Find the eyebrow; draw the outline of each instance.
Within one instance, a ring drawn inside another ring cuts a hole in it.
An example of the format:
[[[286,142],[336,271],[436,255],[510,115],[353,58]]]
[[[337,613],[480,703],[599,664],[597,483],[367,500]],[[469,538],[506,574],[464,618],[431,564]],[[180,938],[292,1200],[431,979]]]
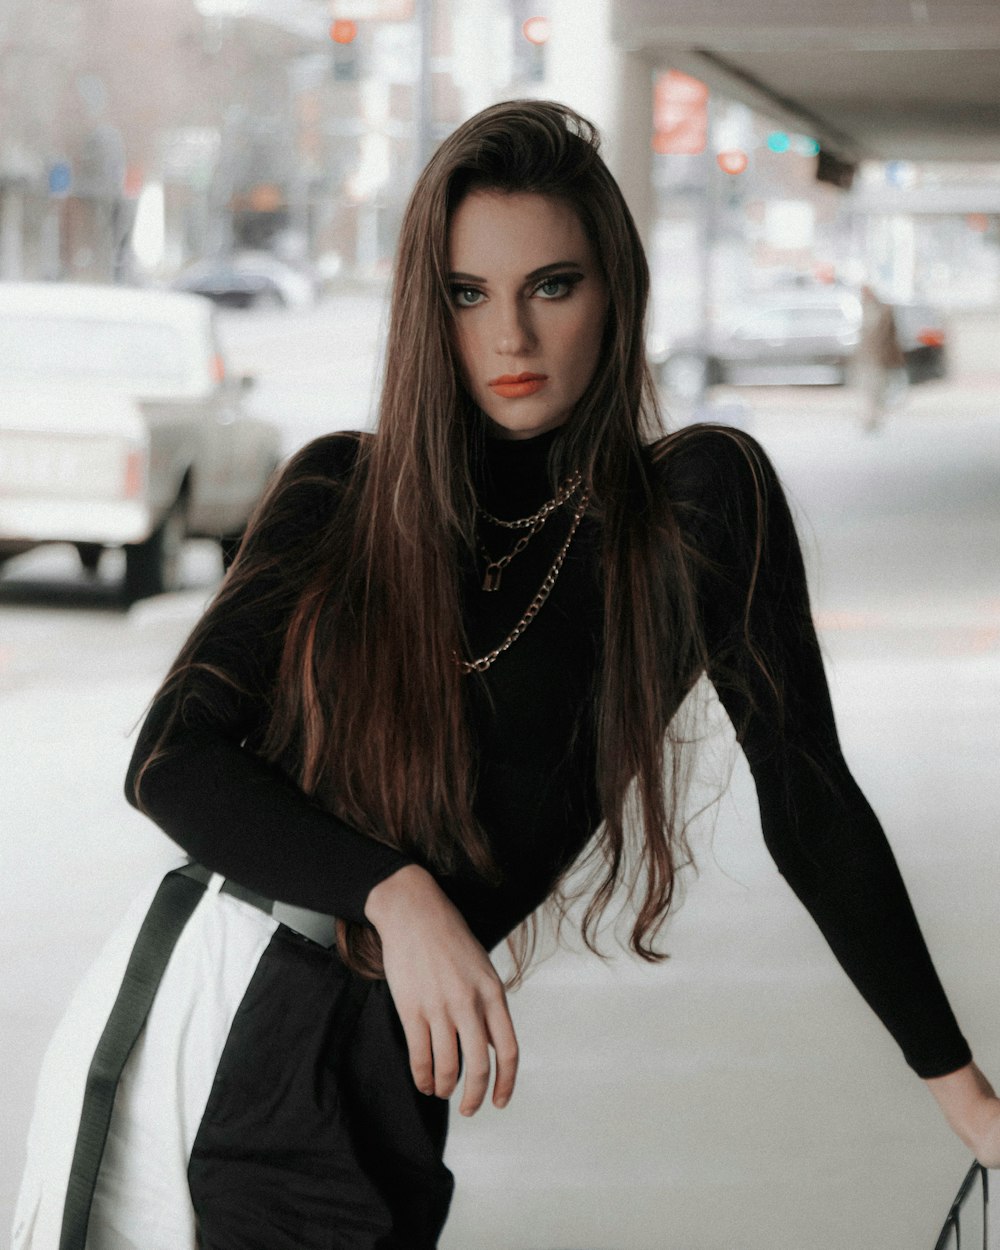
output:
[[[527,274],[525,280],[529,282],[553,272],[574,269],[582,270],[584,268],[577,260],[565,260],[546,265],[536,269]],[[447,278],[451,281],[465,281],[486,284],[488,280],[465,272],[450,272]]]

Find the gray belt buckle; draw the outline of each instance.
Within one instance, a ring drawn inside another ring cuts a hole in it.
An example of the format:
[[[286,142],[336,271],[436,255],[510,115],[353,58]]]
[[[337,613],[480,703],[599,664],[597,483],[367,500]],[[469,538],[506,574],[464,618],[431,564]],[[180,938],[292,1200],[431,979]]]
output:
[[[271,910],[273,919],[328,950],[336,943],[335,917],[275,901]]]

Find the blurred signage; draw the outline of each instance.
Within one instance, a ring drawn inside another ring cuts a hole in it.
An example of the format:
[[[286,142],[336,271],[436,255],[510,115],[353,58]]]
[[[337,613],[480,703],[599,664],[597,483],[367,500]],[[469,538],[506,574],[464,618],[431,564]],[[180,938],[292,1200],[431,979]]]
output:
[[[828,183],[845,190],[851,189],[857,167],[854,163],[836,156],[826,149],[821,147],[818,153],[815,178],[819,181]]]
[[[331,17],[336,20],[355,21],[408,21],[414,16],[414,0],[330,0],[329,9]]]
[[[916,168],[912,162],[903,160],[893,160],[886,162],[884,169],[885,180],[888,186],[908,188],[914,185],[917,180]]]
[[[48,191],[51,196],[62,197],[68,195],[72,180],[71,168],[68,162],[60,161],[50,165],[48,172]]]
[[[653,147],[656,152],[664,154],[696,154],[704,151],[707,142],[709,89],[703,82],[676,69],[656,74],[653,99]]]

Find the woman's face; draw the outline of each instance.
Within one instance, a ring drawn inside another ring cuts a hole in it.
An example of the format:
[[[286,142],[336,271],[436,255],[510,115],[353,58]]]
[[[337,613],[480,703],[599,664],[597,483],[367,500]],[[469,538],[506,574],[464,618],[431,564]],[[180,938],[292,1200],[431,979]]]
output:
[[[606,283],[576,212],[561,200],[537,194],[473,191],[462,200],[453,215],[449,236],[449,280],[453,311],[453,338],[467,389],[502,437],[527,438],[565,423],[590,383],[597,367],[608,303]]]

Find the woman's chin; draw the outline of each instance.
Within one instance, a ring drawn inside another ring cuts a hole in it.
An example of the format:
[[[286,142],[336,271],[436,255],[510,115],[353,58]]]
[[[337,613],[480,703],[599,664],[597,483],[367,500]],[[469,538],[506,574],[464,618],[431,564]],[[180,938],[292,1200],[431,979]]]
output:
[[[519,417],[505,415],[501,418],[487,411],[488,432],[491,436],[506,439],[525,439],[536,437],[565,423],[565,416],[545,416],[525,414]]]

